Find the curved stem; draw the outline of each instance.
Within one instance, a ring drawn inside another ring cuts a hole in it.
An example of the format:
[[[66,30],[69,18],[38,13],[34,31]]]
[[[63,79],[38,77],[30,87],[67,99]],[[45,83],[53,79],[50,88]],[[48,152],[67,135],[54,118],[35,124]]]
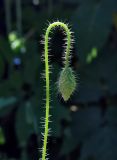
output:
[[[50,100],[50,87],[49,72],[49,61],[48,57],[49,49],[48,50],[49,42],[49,34],[52,29],[58,26],[59,26],[63,29],[65,33],[67,38],[66,39],[66,43],[67,45],[65,51],[65,65],[66,67],[69,66],[70,51],[71,45],[71,33],[67,25],[61,22],[57,22],[59,21],[55,22],[49,25],[46,31],[45,38],[44,36],[45,40],[44,45],[45,63],[45,70],[46,86],[46,108],[45,123],[44,139],[43,143],[42,154],[42,160],[46,160],[46,156],[47,144],[48,133],[49,127],[49,116]]]

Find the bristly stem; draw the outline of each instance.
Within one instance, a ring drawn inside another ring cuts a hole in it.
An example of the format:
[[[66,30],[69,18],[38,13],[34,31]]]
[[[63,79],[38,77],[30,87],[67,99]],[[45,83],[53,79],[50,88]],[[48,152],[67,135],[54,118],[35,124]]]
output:
[[[49,124],[49,117],[50,101],[50,88],[49,71],[49,61],[48,57],[49,49],[49,35],[52,29],[54,29],[54,28],[59,26],[59,27],[63,29],[66,35],[66,44],[65,55],[64,59],[65,57],[65,63],[64,61],[65,67],[68,67],[69,66],[70,52],[72,40],[71,39],[71,32],[67,25],[64,23],[58,21],[56,22],[55,22],[49,25],[46,31],[44,38],[44,52],[45,60],[44,58],[45,64],[45,72],[46,88],[46,110],[45,121],[44,138],[42,152],[42,160],[46,160],[47,143],[48,136]]]

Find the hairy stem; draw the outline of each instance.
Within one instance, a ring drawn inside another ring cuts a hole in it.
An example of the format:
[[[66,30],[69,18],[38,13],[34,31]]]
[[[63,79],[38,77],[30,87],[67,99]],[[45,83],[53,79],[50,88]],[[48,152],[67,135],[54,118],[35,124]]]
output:
[[[44,39],[45,39],[44,42],[44,49],[45,61],[44,59],[45,63],[45,70],[46,86],[46,110],[45,121],[45,125],[44,138],[42,152],[42,160],[46,160],[47,143],[48,136],[49,124],[49,116],[50,100],[50,88],[49,71],[49,61],[48,57],[49,49],[48,50],[49,46],[49,35],[52,29],[54,29],[56,27],[60,26],[64,31],[66,35],[66,41],[65,58],[65,67],[68,67],[69,65],[70,54],[71,42],[72,42],[71,39],[71,34],[70,30],[66,24],[58,21],[56,22],[55,22],[49,25],[46,31]]]

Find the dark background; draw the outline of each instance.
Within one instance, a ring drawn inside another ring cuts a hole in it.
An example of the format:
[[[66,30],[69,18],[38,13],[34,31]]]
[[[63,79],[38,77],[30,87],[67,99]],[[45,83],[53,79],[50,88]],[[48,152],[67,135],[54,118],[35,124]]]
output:
[[[52,132],[48,140],[48,151],[50,160],[117,160],[117,0],[0,0],[0,160],[37,160],[41,155],[39,151],[42,146],[42,139],[41,132],[43,132],[42,126],[40,118],[44,117],[45,95],[45,89],[44,91],[45,81],[40,77],[44,70],[44,65],[41,59],[44,49],[41,43],[42,37],[49,23],[58,20],[68,23],[74,33],[75,43],[73,47],[71,65],[75,71],[78,78],[78,82],[76,91],[69,101],[65,103],[57,91],[56,81],[57,81],[60,71],[63,65],[62,60],[63,47],[65,38],[62,32],[57,29],[53,31],[50,47],[51,48],[50,55],[51,55],[50,62],[52,66],[51,83],[51,104],[52,108],[50,112],[52,116],[50,126]]]

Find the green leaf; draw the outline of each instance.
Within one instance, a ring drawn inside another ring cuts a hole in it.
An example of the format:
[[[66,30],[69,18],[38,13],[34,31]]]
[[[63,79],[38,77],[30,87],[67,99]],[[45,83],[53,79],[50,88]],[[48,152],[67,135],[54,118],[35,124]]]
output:
[[[10,97],[8,98],[0,98],[0,109],[1,109],[5,107],[7,107],[16,103],[16,98],[14,97]]]
[[[112,14],[113,14],[115,10],[115,6],[116,2],[115,0],[102,0],[98,2],[95,1],[90,3],[84,3],[80,5],[80,6],[75,12],[72,17],[72,21],[74,25],[74,29],[76,38],[76,46],[78,54],[79,54],[80,60],[81,63],[84,64],[86,63],[86,58],[88,53],[90,53],[93,47],[96,47],[98,51],[99,50],[103,47],[106,42],[109,35],[112,24]]]
[[[78,87],[76,90],[79,90],[73,96],[73,100],[72,98],[73,103],[78,103],[87,104],[90,102],[98,102],[101,97],[105,96],[105,97],[107,96],[107,92],[113,95],[117,93],[117,87],[115,87],[117,82],[117,69],[116,71],[117,65],[117,57],[116,50],[112,48],[106,46],[99,55],[97,59],[96,59],[91,63],[86,65],[78,70],[78,72],[80,79]]]
[[[82,147],[81,156],[80,160],[88,159],[91,156],[95,158],[93,159],[107,160],[111,160],[109,159],[116,160],[117,158],[117,154],[116,150],[117,146],[117,140],[116,136],[117,134],[116,121],[115,117],[117,114],[117,110],[116,106],[110,107],[112,108],[108,108],[107,113],[105,117],[102,121],[107,122],[106,124],[101,127],[90,137],[84,141],[84,143]],[[114,115],[114,119],[113,117]]]
[[[79,143],[80,143],[86,140],[87,139],[88,139],[93,135],[91,134],[95,134],[99,128],[99,127],[101,124],[102,123],[101,114],[100,108],[97,108],[94,106],[90,108],[85,108],[81,109],[83,108],[80,109],[76,112],[72,113],[72,117],[71,130],[73,137],[75,137],[75,138],[78,144]]]
[[[16,131],[20,144],[21,145],[25,145],[27,142],[29,137],[32,133],[36,133],[34,131],[34,122],[33,124],[34,120],[33,122],[34,117],[33,113],[26,113],[31,111],[28,111],[29,107],[28,109],[27,106],[29,103],[31,106],[30,102],[26,102],[28,103],[23,103],[19,108],[17,112],[16,121]],[[28,118],[27,120],[27,114],[30,114],[31,118],[30,116],[30,123]]]
[[[14,105],[15,103],[16,105],[17,99],[18,98],[11,96],[13,97],[4,97],[0,98],[0,116],[2,116],[2,117],[11,111],[11,110]]]
[[[78,143],[75,137],[72,135],[71,130],[72,129],[69,128],[65,129],[65,131],[64,135],[65,135],[63,143],[61,148],[60,155],[61,156],[69,154],[71,152],[77,147]]]

